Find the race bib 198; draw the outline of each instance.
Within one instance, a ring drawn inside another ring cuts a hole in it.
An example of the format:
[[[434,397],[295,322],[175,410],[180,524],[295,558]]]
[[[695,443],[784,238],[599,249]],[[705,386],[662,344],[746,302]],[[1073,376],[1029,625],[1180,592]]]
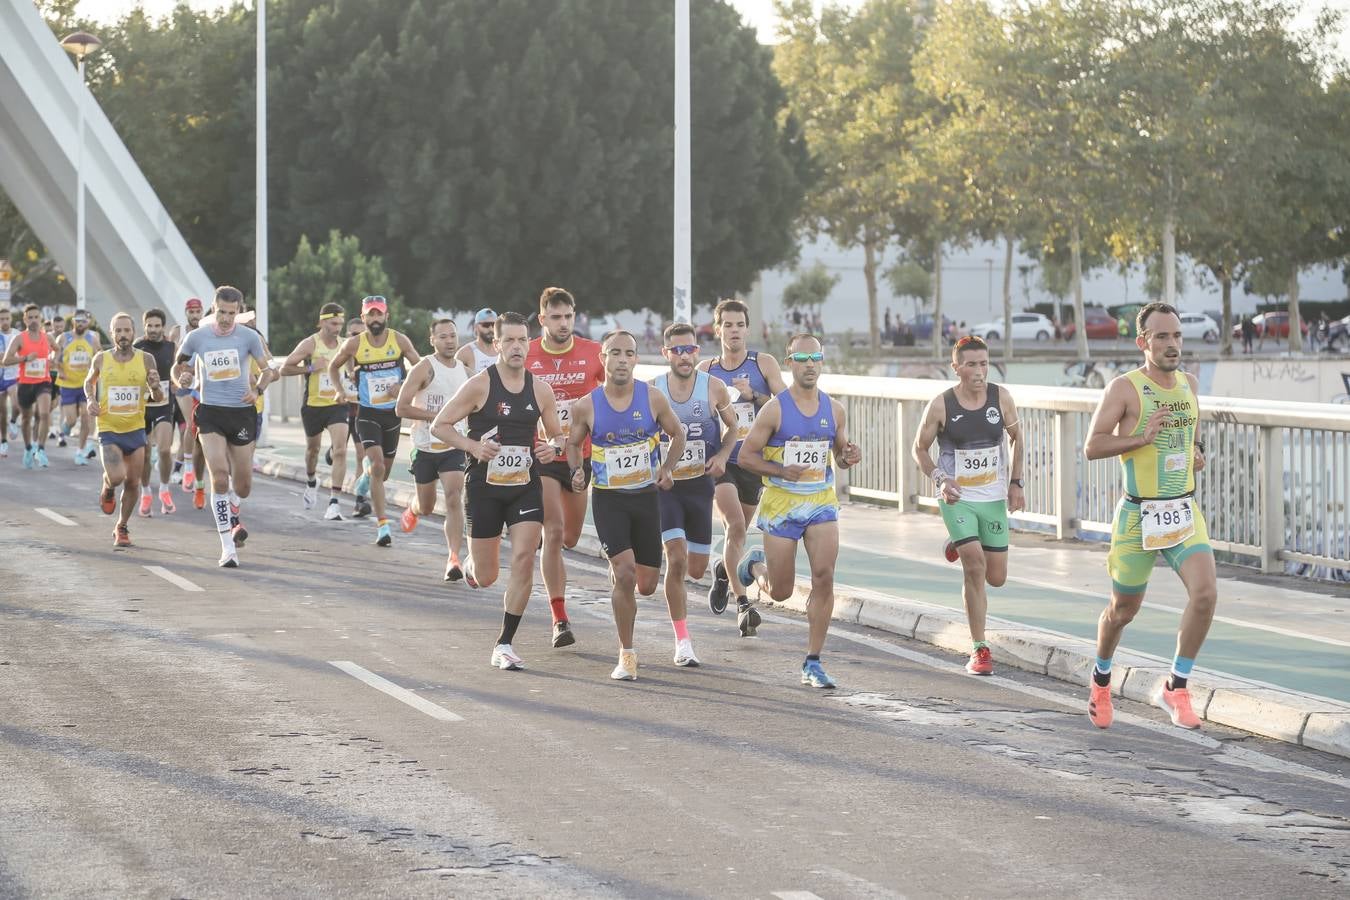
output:
[[[529,447],[510,445],[505,445],[500,448],[500,452],[488,463],[487,482],[492,485],[503,486],[523,485],[529,482],[530,478],[529,470],[532,464],[532,453]]]
[[[605,449],[606,479],[606,486],[610,488],[638,488],[653,484],[650,445],[644,441]]]
[[[1000,447],[996,445],[991,447],[976,449],[955,449],[955,478],[959,487],[980,487],[992,484],[998,480]]]
[[[796,483],[799,485],[824,484],[826,480],[826,471],[830,454],[828,441],[788,441],[784,443],[783,466],[803,466],[806,470]]]
[[[204,355],[206,376],[207,380],[218,382],[228,381],[239,378],[241,373],[239,354],[237,349],[231,348],[208,351]]]
[[[110,386],[108,390],[107,403],[107,412],[112,415],[130,415],[140,411],[140,394],[141,390],[139,386]]]
[[[1167,500],[1145,500],[1140,503],[1140,516],[1142,536],[1142,546],[1144,550],[1161,550],[1173,547],[1185,541],[1195,533],[1195,523],[1191,497],[1184,497]]]

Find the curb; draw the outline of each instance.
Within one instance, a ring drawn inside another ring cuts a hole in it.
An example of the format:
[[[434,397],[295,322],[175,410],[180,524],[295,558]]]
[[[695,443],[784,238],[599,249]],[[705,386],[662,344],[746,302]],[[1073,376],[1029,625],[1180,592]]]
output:
[[[1203,720],[1350,759],[1350,704],[1258,683],[1231,674],[1207,671],[1202,682],[1190,685],[1194,708]],[[920,641],[961,656],[969,653],[970,637],[964,613],[934,604],[844,586],[837,586],[833,618]],[[1085,687],[1095,660],[1095,645],[1087,640],[989,616],[986,633],[997,663]],[[1112,695],[1152,705],[1152,696],[1169,674],[1170,660],[1123,650],[1114,657]],[[305,482],[304,466],[260,450],[255,457],[254,470],[274,478]],[[805,612],[810,580],[798,578],[794,594],[780,604],[761,598],[761,605]],[[598,540],[588,523],[574,552],[604,558]],[[391,486],[387,496],[390,504],[406,506],[415,494],[412,488]],[[349,493],[356,477],[349,474],[343,489]],[[694,583],[711,584],[710,572]],[[438,492],[437,513],[443,515],[443,501]]]

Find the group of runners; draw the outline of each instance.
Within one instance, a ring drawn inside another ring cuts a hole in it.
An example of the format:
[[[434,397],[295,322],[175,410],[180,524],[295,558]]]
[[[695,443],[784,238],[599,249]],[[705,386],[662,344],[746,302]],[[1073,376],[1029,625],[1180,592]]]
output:
[[[448,317],[431,324],[424,357],[412,337],[389,328],[385,298],[365,297],[358,319],[331,302],[319,310],[315,329],[276,368],[235,287],[221,286],[205,319],[200,301],[187,302],[187,327],[167,334],[162,310],[145,312],[139,340],[133,318],[121,312],[109,322],[112,347],[102,349],[84,314],[52,339],[36,307],[27,307],[21,332],[0,309],[0,402],[15,401],[25,447],[24,466],[42,466],[54,385],[82,461],[97,440],[104,468],[99,504],[114,520],[114,545],[129,546],[132,512],[149,515],[157,492],[163,514],[170,514],[175,421],[179,422],[182,482],[200,509],[208,502],[221,545],[220,566],[235,569],[248,534],[240,510],[249,493],[264,390],[282,376],[304,378],[305,510],[319,505],[318,460],[327,434],[328,496],[323,519],[341,520],[349,439],[357,453],[352,517],[374,516],[377,546],[393,544],[387,489],[405,422],[410,422],[415,498],[398,520],[406,534],[444,498],[445,580],[482,589],[500,579],[503,536],[510,541],[502,624],[489,660],[501,670],[525,667],[513,644],[539,572],[549,600],[555,649],[577,642],[566,608],[567,574],[563,552],[579,542],[588,504],[608,567],[619,652],[612,679],[636,680],[635,599],[663,587],[679,667],[699,666],[687,623],[687,579],[701,579],[711,562],[715,513],[725,539],[706,600],[721,615],[736,597],[738,634],[753,638],[763,623],[748,588],[781,602],[795,592],[798,546],[806,549],[810,572],[807,650],[800,681],[820,689],[836,686],[820,661],[832,614],[839,539],[835,473],[861,463],[860,448],[849,439],[845,406],[819,389],[825,353],[817,336],[797,333],[784,346],[790,385],[777,358],[748,348],[749,309],[738,300],[723,300],[713,312],[719,353],[705,360],[693,326],[678,322],[665,328],[661,349],[668,368],[650,383],[637,378],[638,341],[629,331],[613,331],[598,342],[574,334],[576,299],[554,286],[539,296],[536,339],[524,314],[480,309],[466,344]],[[1137,326],[1145,364],[1111,382],[1094,417],[1084,451],[1090,459],[1120,456],[1126,477],[1108,560],[1113,594],[1100,620],[1088,715],[1099,728],[1112,724],[1111,661],[1125,627],[1138,612],[1158,552],[1178,572],[1190,593],[1170,676],[1155,699],[1180,727],[1199,727],[1185,685],[1214,613],[1217,575],[1203,520],[1194,503],[1195,472],[1204,466],[1195,377],[1180,370],[1181,324],[1174,308],[1155,302],[1138,311]],[[969,336],[951,350],[956,384],[929,403],[911,452],[935,486],[947,531],[946,558],[964,568],[963,595],[972,641],[967,672],[993,674],[992,649],[986,637],[987,588],[1007,581],[1009,515],[1024,509],[1024,440],[1010,391],[989,381],[989,347]],[[763,533],[763,547],[747,547],[751,522]]]

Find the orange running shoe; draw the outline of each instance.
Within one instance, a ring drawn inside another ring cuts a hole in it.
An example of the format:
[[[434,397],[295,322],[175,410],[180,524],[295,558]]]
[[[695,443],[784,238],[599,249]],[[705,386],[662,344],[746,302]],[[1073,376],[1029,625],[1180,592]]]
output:
[[[206,493],[204,488],[195,488],[193,499],[194,508],[199,510],[204,509],[206,502]]]
[[[400,520],[401,528],[404,533],[410,533],[415,530],[418,524],[419,518],[417,514],[413,512],[411,508],[406,508],[403,512]]]
[[[167,488],[162,488],[159,494],[162,514],[171,514],[176,511],[176,507],[173,501],[171,493]]]
[[[152,513],[153,496],[149,494],[142,494],[139,500],[138,513],[141,517],[150,517]]]
[[[965,667],[969,674],[985,676],[992,675],[993,669],[991,649],[987,646],[982,646],[973,651]]]
[[[105,488],[101,491],[99,503],[101,511],[106,515],[110,515],[114,512],[116,505],[115,493],[114,488],[105,484]]]
[[[1153,699],[1155,704],[1168,712],[1173,724],[1179,727],[1192,730],[1199,729],[1202,722],[1193,710],[1188,689],[1184,688],[1169,691],[1166,680],[1160,686]]]
[[[1113,720],[1113,708],[1110,685],[1098,685],[1094,680],[1090,684],[1090,695],[1088,707],[1088,714],[1091,722],[1098,728],[1105,729],[1111,725]]]
[[[114,547],[130,547],[132,543],[129,536],[129,531],[126,525],[118,525],[114,528]]]

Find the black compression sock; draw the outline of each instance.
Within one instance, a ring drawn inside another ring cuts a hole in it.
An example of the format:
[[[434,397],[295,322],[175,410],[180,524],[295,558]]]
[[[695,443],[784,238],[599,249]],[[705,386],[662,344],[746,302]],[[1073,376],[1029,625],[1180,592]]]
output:
[[[519,625],[522,620],[522,616],[509,613],[503,613],[503,625],[497,641],[498,644],[510,644],[512,641]]]

